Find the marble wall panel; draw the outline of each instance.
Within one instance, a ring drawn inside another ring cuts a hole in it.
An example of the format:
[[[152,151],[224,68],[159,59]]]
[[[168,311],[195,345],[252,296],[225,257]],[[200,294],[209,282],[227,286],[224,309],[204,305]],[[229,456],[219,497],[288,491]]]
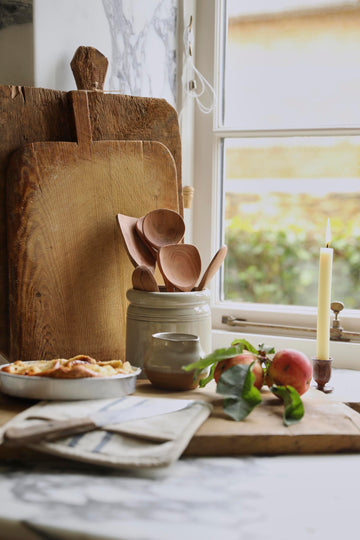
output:
[[[142,96],[163,97],[173,104],[175,103],[176,89],[176,26],[177,0],[106,0],[102,0],[109,25],[111,40],[111,57],[109,86],[111,90],[118,90],[123,93]]]
[[[86,0],[17,0],[1,0],[0,5],[0,84],[22,84],[62,90],[74,90],[74,82],[69,64],[78,45],[87,45],[96,47],[109,58],[109,69],[104,90],[134,95],[165,98],[174,106],[176,99],[176,48],[177,0]],[[34,41],[34,57],[32,54]]]

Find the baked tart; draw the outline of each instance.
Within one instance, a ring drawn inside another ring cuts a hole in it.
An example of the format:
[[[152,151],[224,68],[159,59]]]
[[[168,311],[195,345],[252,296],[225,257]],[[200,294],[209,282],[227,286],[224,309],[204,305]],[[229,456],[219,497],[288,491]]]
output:
[[[61,379],[74,379],[94,377],[111,377],[117,375],[134,373],[136,370],[129,362],[120,360],[98,361],[91,357],[86,355],[78,355],[69,359],[57,359],[30,361],[26,362],[19,360],[0,368],[1,371],[15,375],[20,375],[42,377],[47,377]]]

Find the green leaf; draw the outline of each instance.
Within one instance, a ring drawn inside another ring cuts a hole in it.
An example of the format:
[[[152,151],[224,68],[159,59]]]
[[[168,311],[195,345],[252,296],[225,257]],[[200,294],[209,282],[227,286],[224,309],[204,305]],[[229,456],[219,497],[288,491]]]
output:
[[[247,417],[250,413],[262,400],[260,392],[254,385],[255,377],[251,370],[253,363],[250,365],[236,365],[228,369],[222,373],[217,384],[217,393],[224,395],[223,409],[225,413],[236,421],[240,421]]]
[[[183,370],[188,371],[197,370],[201,370],[213,364],[229,358],[235,357],[243,352],[243,346],[231,346],[233,347],[217,349],[208,355],[204,357],[198,361],[188,365],[182,367]]]
[[[304,407],[300,396],[298,392],[291,386],[280,386],[272,385],[269,390],[278,397],[284,402],[284,411],[283,420],[285,425],[289,426],[299,422],[304,415]]]
[[[194,375],[195,379],[203,370],[210,367],[209,375],[200,379],[199,386],[202,387],[206,386],[214,377],[215,368],[218,363],[224,360],[232,358],[243,353],[244,350],[251,352],[259,358],[262,362],[266,362],[266,358],[260,354],[262,350],[268,350],[263,348],[263,344],[259,346],[259,351],[246,340],[244,339],[237,339],[232,342],[231,347],[217,349],[208,355],[191,364],[181,367],[185,372],[194,371]],[[269,351],[272,352],[274,348],[270,348]]]
[[[216,363],[211,366],[208,376],[203,378],[199,380],[199,384],[200,388],[202,388],[206,386],[214,377],[214,373],[216,368]]]
[[[237,339],[232,342],[231,345],[234,346],[242,346],[244,350],[245,349],[251,352],[257,356],[258,354],[258,350],[245,339],[241,338],[242,339]]]

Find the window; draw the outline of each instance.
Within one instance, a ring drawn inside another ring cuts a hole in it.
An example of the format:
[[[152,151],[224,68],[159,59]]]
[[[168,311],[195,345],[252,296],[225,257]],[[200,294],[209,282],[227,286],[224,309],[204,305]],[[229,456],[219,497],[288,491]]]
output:
[[[229,251],[224,268],[213,284],[215,328],[227,328],[222,322],[223,315],[235,315],[244,320],[271,325],[290,325],[315,328],[319,250],[324,243],[327,217],[331,218],[334,261],[332,300],[344,301],[345,308],[340,317],[346,331],[360,332],[360,159],[360,71],[356,69],[360,55],[360,4],[355,0],[342,1],[328,0],[198,0],[196,19],[196,66],[215,86],[218,98],[213,117],[196,112],[195,125],[195,163],[194,242],[200,249],[202,259],[207,262],[222,243],[227,243]]]

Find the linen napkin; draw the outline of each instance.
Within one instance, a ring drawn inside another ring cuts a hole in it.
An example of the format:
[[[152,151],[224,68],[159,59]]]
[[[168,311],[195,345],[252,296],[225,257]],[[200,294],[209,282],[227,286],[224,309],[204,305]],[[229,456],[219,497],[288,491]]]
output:
[[[68,437],[54,441],[44,441],[28,446],[32,449],[69,459],[114,468],[132,468],[163,467],[168,466],[180,457],[194,434],[211,413],[212,407],[209,403],[189,399],[189,405],[185,408],[177,411],[148,418],[104,426],[93,431]],[[24,427],[50,420],[59,420],[90,415],[111,404],[116,400],[105,400],[67,401],[60,402],[48,401],[40,402],[21,413],[0,428],[0,443],[6,429],[11,426]]]

